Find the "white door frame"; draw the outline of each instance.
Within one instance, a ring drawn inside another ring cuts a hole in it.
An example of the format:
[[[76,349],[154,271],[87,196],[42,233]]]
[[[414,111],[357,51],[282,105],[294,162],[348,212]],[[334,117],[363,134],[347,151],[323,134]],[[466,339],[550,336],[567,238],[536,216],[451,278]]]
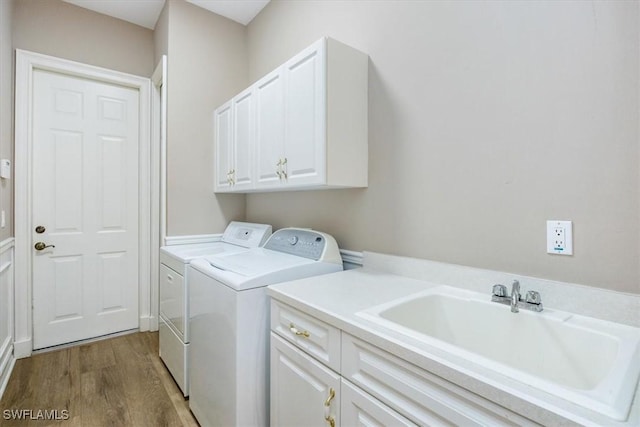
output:
[[[151,307],[151,323],[149,328],[153,331],[158,330],[159,310],[159,247],[165,245],[166,231],[166,149],[167,127],[167,74],[168,60],[166,54],[162,56],[151,77],[152,87],[152,139],[154,148],[151,161],[153,166],[151,178],[154,188],[151,201],[152,207],[152,242],[152,250],[151,255],[152,259],[150,303]]]
[[[140,95],[139,130],[139,208],[140,216],[139,239],[139,327],[141,331],[150,330],[157,321],[157,308],[153,309],[151,302],[151,272],[159,269],[157,256],[151,257],[157,251],[159,238],[157,216],[158,205],[152,205],[152,199],[158,200],[159,182],[150,179],[158,174],[159,161],[151,163],[154,158],[159,158],[157,135],[151,136],[151,83],[149,78],[142,77],[22,50],[16,50],[15,123],[15,286],[14,356],[18,358],[30,356],[33,348],[32,277],[32,240],[31,203],[33,182],[31,178],[33,142],[32,128],[33,96],[33,70],[42,70],[114,84],[138,90]]]

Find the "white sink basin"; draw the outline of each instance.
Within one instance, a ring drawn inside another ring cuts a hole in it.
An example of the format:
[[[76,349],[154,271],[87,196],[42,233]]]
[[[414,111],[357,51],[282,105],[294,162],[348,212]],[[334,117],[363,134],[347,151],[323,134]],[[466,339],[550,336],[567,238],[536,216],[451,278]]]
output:
[[[490,294],[485,295],[448,286],[438,286],[429,290],[362,311],[358,315],[386,328],[396,331],[427,344],[444,350],[471,362],[472,366],[496,371],[523,383],[618,420],[626,420],[640,373],[640,329],[559,311],[546,309],[541,314],[521,309],[519,313],[511,313],[509,306],[491,302]]]

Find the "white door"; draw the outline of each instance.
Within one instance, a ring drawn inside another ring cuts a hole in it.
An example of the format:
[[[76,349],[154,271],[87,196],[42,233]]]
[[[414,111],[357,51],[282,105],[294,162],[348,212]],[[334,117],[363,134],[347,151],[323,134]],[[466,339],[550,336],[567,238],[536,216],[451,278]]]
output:
[[[326,179],[326,152],[325,148],[326,134],[326,89],[325,80],[326,68],[325,41],[321,40],[297,55],[285,64],[285,151],[284,155],[286,162],[285,169],[287,182],[293,185],[324,183]]]
[[[33,76],[33,139],[32,246],[38,242],[53,246],[40,250],[33,248],[33,348],[37,349],[135,328],[139,326],[138,305],[139,280],[138,269],[138,200],[139,94],[138,90],[36,69]]]
[[[231,190],[231,167],[232,133],[232,103],[229,101],[214,111],[215,165],[215,191],[225,192]]]
[[[282,69],[278,69],[263,78],[255,84],[256,126],[257,179],[256,187],[261,188],[271,188],[281,184],[281,165],[284,154],[284,86]]]
[[[253,188],[253,175],[252,158],[254,138],[254,122],[253,89],[251,88],[235,97],[232,102],[233,113],[232,114],[234,126],[233,132],[232,169],[231,177],[232,179],[232,189],[236,191]]]
[[[329,426],[332,419],[336,426],[340,426],[340,379],[339,375],[318,362],[310,356],[295,348],[275,334],[271,332],[271,348],[270,419],[270,426],[293,427],[303,426],[310,427],[324,427]]]

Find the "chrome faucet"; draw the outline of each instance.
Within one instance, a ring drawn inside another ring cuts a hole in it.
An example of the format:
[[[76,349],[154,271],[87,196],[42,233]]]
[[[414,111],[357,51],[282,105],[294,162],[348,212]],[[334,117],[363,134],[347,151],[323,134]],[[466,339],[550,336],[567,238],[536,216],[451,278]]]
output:
[[[543,307],[540,295],[537,291],[528,291],[524,299],[523,300],[520,291],[520,284],[518,280],[513,280],[511,294],[512,295],[508,295],[507,289],[504,285],[498,284],[494,284],[492,291],[492,301],[500,303],[500,304],[509,305],[512,313],[518,313],[520,308],[537,312],[543,311]]]
[[[512,284],[511,299],[511,312],[514,313],[518,313],[519,311],[518,304],[520,301],[520,285],[518,280],[514,280]]]

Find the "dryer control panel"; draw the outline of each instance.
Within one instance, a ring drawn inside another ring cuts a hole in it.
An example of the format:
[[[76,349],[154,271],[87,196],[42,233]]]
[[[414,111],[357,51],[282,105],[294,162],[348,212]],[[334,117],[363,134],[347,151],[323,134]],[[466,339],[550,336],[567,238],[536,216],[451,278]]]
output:
[[[332,243],[335,245],[335,240],[331,239],[332,242],[328,243],[327,235],[326,234],[310,230],[293,228],[285,228],[274,232],[263,248],[311,259],[317,261],[321,259],[326,246]]]

